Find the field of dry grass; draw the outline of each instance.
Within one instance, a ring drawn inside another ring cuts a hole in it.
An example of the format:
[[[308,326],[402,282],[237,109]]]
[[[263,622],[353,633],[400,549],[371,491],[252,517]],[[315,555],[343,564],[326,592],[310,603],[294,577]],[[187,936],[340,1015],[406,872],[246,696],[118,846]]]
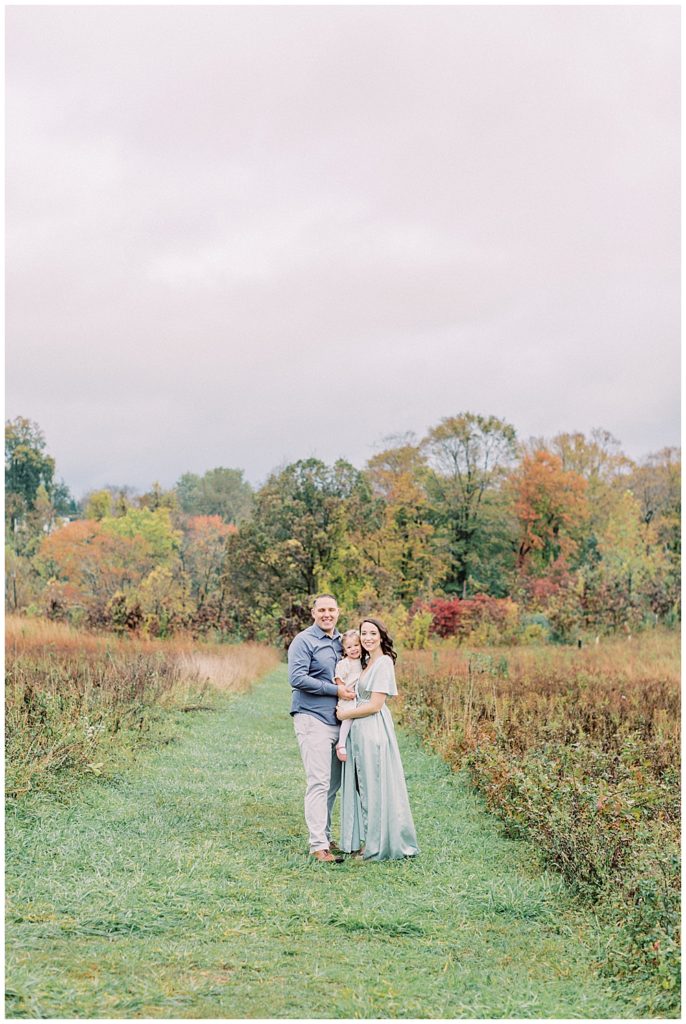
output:
[[[547,862],[553,864],[578,891],[601,908],[614,925],[605,969],[656,985],[655,1006],[672,1013],[679,997],[680,679],[680,645],[678,633],[658,630],[627,639],[606,641],[582,649],[555,647],[466,650],[444,645],[428,652],[406,652],[398,662],[402,722],[426,740],[454,769],[466,769],[492,811],[502,819],[509,834],[533,840]]]
[[[652,750],[654,763],[674,764],[679,752],[680,698],[680,642],[677,632],[654,631],[629,639],[609,640],[581,649],[555,646],[496,648],[476,651],[444,645],[429,651],[404,653],[398,667],[408,701],[424,716],[427,736],[448,760],[457,760],[480,742],[506,736],[511,747],[522,751],[554,736],[568,744],[582,736],[591,737],[606,750],[629,733],[636,733]]]
[[[256,644],[230,645],[201,645],[186,637],[169,641],[139,639],[79,631],[67,625],[46,620],[9,616],[6,621],[6,788],[13,797],[50,781],[59,774],[100,773],[116,761],[116,748],[151,740],[164,729],[164,711],[188,710],[211,703],[214,693],[240,693],[278,664],[278,652]]]

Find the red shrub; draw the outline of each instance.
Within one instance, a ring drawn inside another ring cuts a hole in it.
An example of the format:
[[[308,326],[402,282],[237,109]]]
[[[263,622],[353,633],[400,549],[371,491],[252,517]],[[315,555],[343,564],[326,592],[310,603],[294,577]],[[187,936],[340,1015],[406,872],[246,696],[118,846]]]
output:
[[[430,632],[441,637],[466,636],[479,625],[484,622],[502,624],[506,621],[508,601],[490,597],[484,594],[479,594],[470,599],[434,599],[427,606],[433,617]]]

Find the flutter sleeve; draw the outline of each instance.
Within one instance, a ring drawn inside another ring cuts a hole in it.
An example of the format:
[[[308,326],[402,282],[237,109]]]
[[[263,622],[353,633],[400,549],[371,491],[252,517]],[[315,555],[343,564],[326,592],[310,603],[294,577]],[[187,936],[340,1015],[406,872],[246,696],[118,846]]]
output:
[[[370,692],[379,692],[384,693],[389,696],[396,696],[398,692],[395,678],[394,665],[391,657],[387,655],[383,655],[374,668],[372,678],[370,681]]]
[[[334,676],[338,678],[343,682],[347,682],[350,670],[350,666],[347,659],[343,659],[336,664]]]

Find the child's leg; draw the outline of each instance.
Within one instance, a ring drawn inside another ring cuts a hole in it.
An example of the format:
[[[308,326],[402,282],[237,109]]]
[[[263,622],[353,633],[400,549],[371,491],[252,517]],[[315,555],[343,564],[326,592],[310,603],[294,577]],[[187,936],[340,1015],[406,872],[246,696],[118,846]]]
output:
[[[346,742],[351,726],[351,720],[345,719],[341,725],[339,734],[339,738],[336,745],[336,752],[337,756],[340,761],[347,761]]]

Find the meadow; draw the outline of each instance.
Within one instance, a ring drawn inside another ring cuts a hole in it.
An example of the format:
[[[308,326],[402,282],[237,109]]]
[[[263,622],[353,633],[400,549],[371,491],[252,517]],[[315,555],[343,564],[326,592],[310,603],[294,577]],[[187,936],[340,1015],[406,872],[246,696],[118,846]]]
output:
[[[76,630],[68,625],[30,617],[8,616],[6,620],[6,793],[15,798],[35,787],[71,785],[83,775],[102,775],[116,769],[142,745],[168,742],[173,731],[169,711],[190,711],[211,706],[217,692],[241,692],[278,663],[278,654],[266,646],[255,644],[199,644],[186,636],[163,641]]]
[[[13,976],[10,1004],[19,1016],[61,1015],[168,1016],[329,1016],[316,968],[309,992],[275,1001],[254,987],[252,956],[259,951],[280,977],[279,950],[301,939],[298,893],[312,885],[302,844],[300,765],[289,727],[287,679],[276,650],[256,644],[217,645],[182,637],[159,640],[91,633],[39,619],[9,616],[6,637],[6,697],[9,889]],[[677,634],[657,630],[579,648],[544,645],[471,649],[446,640],[425,651],[402,650],[397,664],[401,697],[393,712],[404,733],[410,791],[421,795],[417,823],[425,844],[421,872],[394,867],[377,893],[372,881],[363,883],[364,904],[345,889],[328,922],[375,956],[378,936],[403,948],[410,958],[385,989],[324,966],[336,994],[330,1012],[336,1016],[556,1016],[563,1005],[571,1016],[676,1016],[679,1011],[679,655]],[[224,955],[225,919],[211,912],[200,888],[179,908],[176,884],[184,891],[185,835],[196,852],[186,866],[194,872],[211,846],[212,857],[202,872],[210,899],[225,907],[226,865],[241,894],[227,934],[241,952],[237,961]],[[121,874],[120,914],[102,908],[94,931],[93,887],[84,898],[82,867],[86,861],[99,879],[105,863]],[[508,977],[512,963],[525,963],[537,935],[544,942],[533,974],[547,977],[548,995],[533,993],[531,975],[518,976],[509,995],[487,996],[491,979]],[[162,975],[144,937],[169,933],[169,956],[188,950],[187,985]],[[442,956],[453,988],[441,998],[427,998],[433,950]],[[325,885],[306,924],[313,957],[328,933],[314,923],[331,901]],[[507,923],[497,973],[483,974],[493,933],[487,919]],[[197,922],[214,930],[213,947],[194,973]],[[284,853],[289,877],[275,887],[263,881],[262,867],[275,868]],[[72,980],[65,990],[49,981],[55,955]],[[83,956],[95,965],[105,953],[110,972],[80,976]],[[547,944],[560,914],[565,949],[552,954]],[[128,983],[131,956],[151,960],[136,984]],[[448,938],[456,912],[467,937],[453,949]],[[147,853],[161,842],[168,862],[161,875]],[[414,963],[425,980],[408,989],[402,979]],[[465,963],[474,964],[473,992],[461,991]],[[592,992],[577,980],[585,970],[602,977]],[[135,909],[127,905],[130,872],[138,878]],[[561,958],[567,966],[551,989],[550,973]],[[159,903],[160,886],[166,886],[173,914]],[[453,903],[432,918],[448,890]],[[235,794],[236,807],[223,807],[224,792]],[[271,911],[257,891],[267,884]],[[240,835],[241,850],[231,848],[232,832]],[[574,931],[586,937],[572,949]],[[68,936],[80,936],[75,953]],[[243,771],[252,779],[243,793]],[[482,890],[488,903],[473,903]]]
[[[463,770],[504,825],[507,836],[531,840],[545,863],[559,871],[573,890],[611,924],[603,970],[622,979],[649,981],[659,994],[658,1002],[665,1010],[675,1005],[679,990],[679,885],[680,759],[679,732],[679,636],[673,632],[651,631],[629,639],[608,640],[580,648],[550,646],[470,650],[447,645],[427,652],[406,652],[398,670],[403,699],[402,721],[457,770]]]
[[[288,710],[291,696],[283,664],[246,694],[220,696],[213,712],[173,713],[178,731],[173,744],[145,748],[119,777],[85,779],[73,797],[37,789],[10,803],[7,813],[7,1014],[21,1018],[285,1018],[630,1018],[653,1013],[649,986],[631,993],[596,970],[606,937],[594,914],[578,905],[557,873],[539,869],[531,843],[510,841],[466,782],[412,736],[398,734],[421,850],[417,859],[371,863],[349,858],[341,865],[320,865],[309,860],[302,804],[304,776]]]

